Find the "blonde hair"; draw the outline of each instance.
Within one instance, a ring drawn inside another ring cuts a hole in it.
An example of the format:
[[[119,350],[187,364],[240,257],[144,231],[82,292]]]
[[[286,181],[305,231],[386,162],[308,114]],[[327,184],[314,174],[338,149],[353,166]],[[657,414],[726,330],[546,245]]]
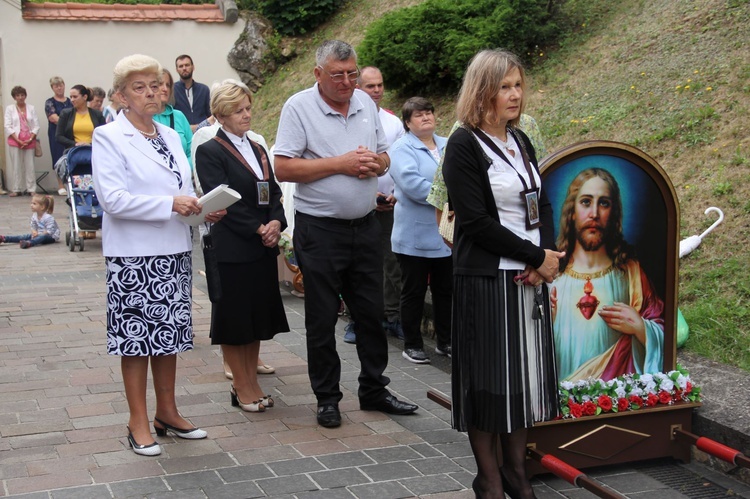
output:
[[[518,68],[521,76],[521,87],[525,92],[526,84],[525,71],[519,58],[511,53],[501,49],[494,49],[490,50],[482,50],[473,57],[466,71],[457,102],[457,119],[462,122],[472,127],[479,127],[483,122],[494,123],[498,120],[495,114],[495,100],[501,88],[501,82],[512,69]],[[510,126],[517,127],[525,107],[525,99],[522,97],[520,106],[521,110],[518,117],[508,123]]]
[[[235,112],[239,104],[246,95],[252,105],[252,94],[248,87],[240,81],[228,79],[213,87],[211,93],[210,109],[212,114],[216,117],[223,117],[228,116]]]
[[[174,106],[175,102],[174,94],[173,89],[174,81],[170,71],[164,67],[161,72],[162,80],[162,84],[166,80],[169,84],[168,86],[169,90],[169,94],[167,104]]]
[[[162,67],[158,61],[152,57],[140,54],[134,54],[123,58],[117,62],[113,71],[113,87],[118,91],[123,91],[128,77],[132,74],[141,72],[148,73],[152,73],[156,74],[158,79],[161,80],[162,74]]]
[[[34,194],[32,199],[41,205],[44,209],[47,214],[52,214],[54,209],[54,199],[51,195],[38,194]]]
[[[64,79],[58,76],[54,76],[50,78],[49,82],[51,87],[57,84],[63,84],[64,86]]]

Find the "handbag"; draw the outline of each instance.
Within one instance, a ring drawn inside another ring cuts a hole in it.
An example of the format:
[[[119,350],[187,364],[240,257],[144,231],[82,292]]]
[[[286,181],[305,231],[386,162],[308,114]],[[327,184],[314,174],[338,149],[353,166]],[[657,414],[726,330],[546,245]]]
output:
[[[455,213],[451,210],[448,202],[446,202],[443,207],[439,227],[439,233],[449,244],[453,244],[455,225]]]
[[[218,303],[222,298],[222,290],[218,262],[212,238],[211,231],[202,237],[204,261],[207,283],[208,296],[212,303]]]
[[[34,152],[34,156],[38,158],[43,156],[43,152],[41,144],[41,143],[38,139],[36,140],[35,141]]]

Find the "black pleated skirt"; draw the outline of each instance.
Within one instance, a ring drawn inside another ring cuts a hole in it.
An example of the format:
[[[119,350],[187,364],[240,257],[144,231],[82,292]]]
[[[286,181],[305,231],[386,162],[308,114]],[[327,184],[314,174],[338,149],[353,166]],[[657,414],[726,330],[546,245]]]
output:
[[[521,272],[499,270],[497,277],[456,275],[454,279],[452,331],[452,423],[455,430],[464,431],[473,428],[492,433],[505,433],[532,426],[535,422],[554,419],[559,413],[554,344],[547,286],[541,285],[543,312],[533,318],[535,288],[528,286],[517,286],[512,278]]]
[[[220,302],[212,304],[211,330],[210,335],[212,344],[243,345],[259,340],[270,340],[278,333],[290,331],[279,289],[277,259],[269,256],[250,263],[219,263],[219,272],[222,288],[222,298]]]

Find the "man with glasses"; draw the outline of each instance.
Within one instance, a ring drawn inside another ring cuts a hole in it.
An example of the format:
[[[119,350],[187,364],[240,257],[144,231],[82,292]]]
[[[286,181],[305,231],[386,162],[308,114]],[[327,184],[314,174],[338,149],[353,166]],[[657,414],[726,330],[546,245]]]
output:
[[[342,423],[338,404],[342,397],[340,386],[341,362],[336,349],[335,334],[340,294],[348,305],[358,328],[357,351],[361,366],[358,395],[361,410],[377,410],[393,414],[410,414],[418,409],[416,405],[400,401],[385,388],[390,380],[382,374],[388,363],[387,341],[381,322],[383,306],[383,257],[380,245],[380,226],[374,216],[378,176],[386,173],[389,167],[386,141],[375,104],[367,94],[355,88],[359,74],[355,50],[344,41],[325,41],[316,51],[315,85],[292,96],[282,108],[275,148],[275,167],[278,180],[299,183],[294,197],[296,211],[294,237],[295,254],[305,279],[305,320],[308,355],[308,369],[312,387],[318,402],[317,421],[323,427],[337,427]]]

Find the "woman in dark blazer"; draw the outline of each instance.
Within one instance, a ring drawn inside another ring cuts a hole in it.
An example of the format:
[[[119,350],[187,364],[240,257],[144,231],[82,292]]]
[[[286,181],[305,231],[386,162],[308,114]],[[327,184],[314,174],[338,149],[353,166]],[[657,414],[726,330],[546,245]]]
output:
[[[106,124],[105,118],[101,112],[86,105],[92,96],[90,89],[82,85],[76,85],[71,88],[70,95],[70,99],[73,105],[73,108],[64,109],[59,116],[56,133],[56,139],[59,144],[63,145],[66,149],[78,145],[88,145],[92,143],[93,131],[96,127]]]
[[[277,257],[280,234],[287,225],[281,201],[281,190],[274,178],[267,151],[244,135],[250,128],[252,95],[243,83],[230,81],[223,83],[212,92],[211,111],[221,125],[215,138],[204,143],[196,151],[195,164],[201,187],[205,193],[224,183],[241,194],[242,199],[227,209],[227,215],[210,229],[217,257],[223,297],[212,305],[211,342],[222,346],[223,355],[233,374],[233,384],[230,391],[232,404],[250,412],[261,412],[275,403],[270,395],[264,395],[257,378],[257,363],[260,341],[271,339],[276,333],[290,331],[278,287]]]

